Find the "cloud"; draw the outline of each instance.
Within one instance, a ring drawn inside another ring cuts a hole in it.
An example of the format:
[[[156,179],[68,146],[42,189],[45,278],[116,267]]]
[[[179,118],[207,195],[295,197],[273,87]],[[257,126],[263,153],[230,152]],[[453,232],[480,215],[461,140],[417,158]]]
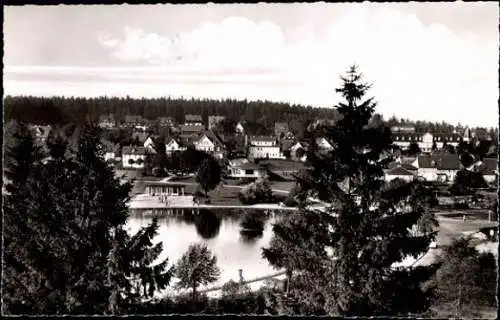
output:
[[[78,90],[90,94],[120,94],[161,96],[162,95],[212,97],[233,97],[253,99],[268,99],[324,106],[334,105],[339,98],[334,89],[340,84],[339,76],[353,63],[358,63],[366,80],[374,83],[370,93],[378,102],[377,111],[388,117],[395,114],[399,117],[490,125],[497,125],[498,77],[498,33],[493,37],[470,30],[457,32],[440,23],[423,23],[419,16],[393,7],[365,3],[349,5],[339,18],[331,19],[330,25],[320,28],[313,19],[301,20],[301,24],[293,27],[281,25],[271,17],[259,20],[236,16],[230,16],[221,20],[207,21],[194,28],[168,36],[159,29],[146,30],[131,24],[123,28],[119,33],[103,28],[95,36],[101,46],[113,59],[122,63],[123,67],[101,71],[104,75],[98,82],[114,84],[109,86],[92,83]],[[33,89],[33,83],[25,87],[5,86],[14,90]],[[55,82],[47,76],[52,85],[45,86],[43,90],[56,90]],[[83,74],[95,71],[73,70],[64,72]],[[71,92],[66,83],[60,92]],[[148,68],[132,68],[128,65],[151,66]],[[155,79],[159,80],[159,86],[150,83]]]

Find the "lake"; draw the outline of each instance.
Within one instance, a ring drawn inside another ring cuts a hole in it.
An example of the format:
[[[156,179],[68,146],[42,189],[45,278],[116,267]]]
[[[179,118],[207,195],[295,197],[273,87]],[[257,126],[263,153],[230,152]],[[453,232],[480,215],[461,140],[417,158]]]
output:
[[[225,209],[217,210],[200,210],[199,214],[192,214],[190,210],[186,210],[177,214],[168,215],[165,211],[152,213],[151,211],[136,211],[132,213],[127,224],[127,229],[130,234],[135,234],[141,227],[150,224],[154,216],[158,217],[159,226],[158,235],[153,242],[163,241],[163,251],[159,259],[168,257],[170,265],[177,262],[180,257],[186,252],[190,244],[199,243],[205,243],[216,257],[221,273],[220,280],[207,287],[222,285],[230,280],[239,281],[239,269],[243,270],[244,279],[249,280],[259,277],[273,274],[279,271],[272,268],[262,256],[262,248],[268,245],[272,235],[272,223],[282,215],[287,213],[267,214],[263,210],[253,211],[265,217],[264,229],[261,235],[248,238],[240,234],[241,227],[240,223],[247,212]]]

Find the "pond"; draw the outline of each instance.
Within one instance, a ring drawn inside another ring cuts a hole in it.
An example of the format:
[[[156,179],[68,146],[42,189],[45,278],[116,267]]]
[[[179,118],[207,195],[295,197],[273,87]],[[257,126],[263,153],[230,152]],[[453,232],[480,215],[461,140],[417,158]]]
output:
[[[261,210],[252,210],[256,212],[228,209],[220,209],[216,210],[200,210],[197,214],[187,210],[174,213],[168,213],[164,210],[152,212],[148,211],[134,211],[131,215],[127,224],[127,229],[130,234],[136,233],[140,228],[149,224],[154,216],[158,217],[159,226],[158,235],[153,242],[163,241],[163,251],[159,259],[168,257],[170,265],[174,264],[187,250],[190,244],[199,243],[205,243],[216,257],[221,273],[220,280],[207,287],[222,285],[231,279],[235,281],[239,280],[239,269],[243,269],[243,277],[247,280],[276,273],[278,270],[273,269],[262,256],[262,248],[268,245],[272,235],[272,223],[285,213],[271,213]],[[254,234],[242,233],[241,221],[250,213],[254,216],[261,216],[263,221],[263,230]]]

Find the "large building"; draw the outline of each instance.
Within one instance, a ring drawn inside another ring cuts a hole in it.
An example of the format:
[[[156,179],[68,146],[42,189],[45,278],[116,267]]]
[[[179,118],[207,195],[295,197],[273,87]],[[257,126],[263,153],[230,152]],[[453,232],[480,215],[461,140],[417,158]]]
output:
[[[417,168],[417,175],[427,181],[438,181],[444,183],[451,183],[454,181],[456,174],[462,167],[458,156],[454,154],[435,154],[431,155],[419,155],[412,165]]]
[[[248,157],[255,159],[285,159],[282,153],[275,137],[265,136],[250,136],[248,140]]]
[[[446,144],[451,145],[457,147],[460,142],[464,141],[464,137],[462,135],[455,133],[450,134],[444,133],[432,133],[428,132],[424,134],[414,132],[402,131],[393,131],[392,135],[393,137],[393,143],[403,149],[407,149],[411,143],[416,143],[419,147],[422,152],[431,152],[435,143],[436,149],[441,149]]]
[[[185,117],[184,125],[197,126],[203,126],[203,123],[201,115],[198,115],[186,114]]]

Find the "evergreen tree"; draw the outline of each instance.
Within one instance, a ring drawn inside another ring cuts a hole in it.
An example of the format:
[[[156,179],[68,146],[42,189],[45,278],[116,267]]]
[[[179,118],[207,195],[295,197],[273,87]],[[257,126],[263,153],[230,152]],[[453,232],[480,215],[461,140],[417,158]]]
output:
[[[346,103],[340,103],[337,108],[340,117],[335,126],[320,128],[315,136],[323,136],[333,143],[333,149],[326,153],[319,150],[313,137],[307,156],[313,168],[296,177],[302,189],[301,202],[301,212],[285,219],[273,227],[274,234],[269,248],[263,249],[263,254],[273,266],[285,269],[292,273],[291,295],[295,304],[305,302],[315,314],[325,311],[329,314],[348,316],[387,315],[401,315],[422,312],[429,306],[432,290],[421,286],[432,274],[436,267],[396,268],[392,265],[409,256],[417,257],[427,252],[429,245],[434,238],[437,222],[432,214],[425,212],[430,194],[417,182],[393,186],[383,180],[383,167],[391,158],[381,159],[381,154],[391,147],[391,134],[388,128],[368,126],[376,105],[371,98],[362,100],[370,86],[361,82],[361,76],[354,65],[342,80],[342,87],[336,90],[346,99]],[[324,211],[306,209],[303,201],[312,196],[329,204]],[[415,232],[417,225],[428,226]]]
[[[98,128],[86,124],[74,135],[78,138],[72,144],[60,138],[50,142],[52,157],[43,161],[34,161],[36,152],[26,146],[32,144],[28,135],[7,154],[10,158],[8,171],[14,174],[21,165],[26,173],[24,177],[20,175],[13,179],[8,188],[14,192],[6,197],[4,210],[6,218],[5,246],[6,252],[5,268],[9,276],[4,297],[8,313],[51,314],[101,314],[107,309],[117,310],[127,305],[118,305],[119,296],[110,294],[116,292],[116,286],[127,292],[126,280],[110,283],[113,274],[125,274],[130,263],[113,264],[109,259],[119,254],[118,260],[130,261],[141,266],[141,280],[149,288],[163,288],[165,280],[158,280],[150,274],[159,274],[154,270],[165,266],[151,267],[148,260],[135,253],[137,247],[127,242],[123,228],[128,216],[127,202],[131,184],[120,184],[113,171],[103,160]],[[155,247],[148,249],[148,243],[141,238],[139,247],[147,252],[148,257],[154,257],[159,249]],[[148,236],[158,228],[154,224],[148,228]],[[121,235],[118,239],[118,248],[115,243],[117,234]],[[75,145],[73,150],[66,149],[70,145]],[[111,301],[115,301],[114,307],[110,308]]]

